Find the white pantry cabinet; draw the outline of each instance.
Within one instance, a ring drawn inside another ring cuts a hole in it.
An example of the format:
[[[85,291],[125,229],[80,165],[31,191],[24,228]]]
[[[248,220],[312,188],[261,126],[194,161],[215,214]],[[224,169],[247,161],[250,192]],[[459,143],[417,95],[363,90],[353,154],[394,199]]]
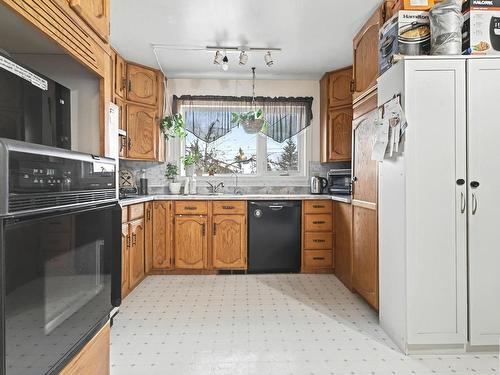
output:
[[[465,58],[460,56],[455,58],[409,57],[394,66],[378,80],[378,100],[380,106],[400,93],[409,126],[401,144],[403,150],[392,158],[386,159],[379,165],[379,237],[380,321],[382,326],[405,353],[433,348],[464,350],[468,345],[497,345],[500,338],[500,298],[493,297],[500,295],[499,251],[494,251],[500,241],[499,230],[494,231],[495,213],[500,209],[499,198],[492,192],[500,190],[500,179],[490,171],[498,170],[500,150],[495,146],[500,136],[498,121],[500,114],[500,93],[495,87],[500,81],[500,59]],[[475,189],[470,186],[476,180],[481,184]]]
[[[469,333],[471,345],[499,345],[500,337],[500,172],[500,59],[468,60],[468,142],[469,230],[468,234],[469,248]],[[474,188],[477,182],[479,186]]]

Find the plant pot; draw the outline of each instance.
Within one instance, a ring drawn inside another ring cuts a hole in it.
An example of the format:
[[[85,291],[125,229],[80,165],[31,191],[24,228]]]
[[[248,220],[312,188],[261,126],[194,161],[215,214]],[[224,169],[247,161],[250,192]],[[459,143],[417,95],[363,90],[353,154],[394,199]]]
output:
[[[189,165],[191,166],[185,166],[186,176],[188,177],[192,177],[194,175],[194,171],[195,167],[194,165]]]
[[[171,182],[167,185],[169,186],[170,193],[174,195],[179,195],[181,190],[181,183],[179,182]]]
[[[260,119],[256,119],[254,120],[248,120],[241,123],[245,132],[248,134],[256,134],[260,132],[261,131],[264,124],[264,121]]]

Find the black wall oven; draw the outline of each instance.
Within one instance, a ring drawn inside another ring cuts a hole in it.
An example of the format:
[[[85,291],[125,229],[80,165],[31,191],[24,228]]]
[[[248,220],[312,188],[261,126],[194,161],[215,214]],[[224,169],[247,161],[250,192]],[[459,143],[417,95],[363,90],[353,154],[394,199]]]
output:
[[[1,374],[12,375],[50,374],[59,371],[67,362],[106,322],[112,309],[120,304],[120,247],[121,211],[116,201],[115,170],[114,161],[56,149],[0,139],[0,164],[8,165],[6,177],[7,198],[2,206],[1,235],[1,277],[2,327],[3,333]]]

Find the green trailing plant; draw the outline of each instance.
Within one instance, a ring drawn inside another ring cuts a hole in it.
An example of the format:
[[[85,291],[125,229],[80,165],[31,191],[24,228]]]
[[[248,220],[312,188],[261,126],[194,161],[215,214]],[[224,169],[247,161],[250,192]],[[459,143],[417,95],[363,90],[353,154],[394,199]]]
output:
[[[160,124],[160,128],[163,134],[165,139],[168,140],[172,138],[183,138],[187,136],[185,128],[185,124],[182,115],[178,113],[167,116],[164,117]]]
[[[238,113],[233,112],[232,115],[231,122],[235,124],[241,124],[247,126],[258,121],[262,122],[262,127],[258,130],[263,132],[267,131],[270,125],[265,118],[262,108],[250,111],[246,112]]]
[[[176,178],[178,174],[178,169],[177,165],[170,163],[169,162],[166,166],[166,168],[165,175],[168,180],[175,181]]]

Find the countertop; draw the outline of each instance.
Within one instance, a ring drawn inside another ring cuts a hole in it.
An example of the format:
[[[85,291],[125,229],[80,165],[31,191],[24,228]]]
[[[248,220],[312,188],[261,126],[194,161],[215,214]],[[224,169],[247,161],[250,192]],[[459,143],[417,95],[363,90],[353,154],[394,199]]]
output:
[[[328,195],[324,194],[320,195],[306,194],[261,194],[235,195],[231,194],[215,195],[170,195],[154,195],[140,196],[121,199],[119,202],[122,207],[133,204],[157,200],[242,200],[246,201],[253,200],[323,200],[330,200],[346,203],[351,203],[351,197],[342,195]]]

